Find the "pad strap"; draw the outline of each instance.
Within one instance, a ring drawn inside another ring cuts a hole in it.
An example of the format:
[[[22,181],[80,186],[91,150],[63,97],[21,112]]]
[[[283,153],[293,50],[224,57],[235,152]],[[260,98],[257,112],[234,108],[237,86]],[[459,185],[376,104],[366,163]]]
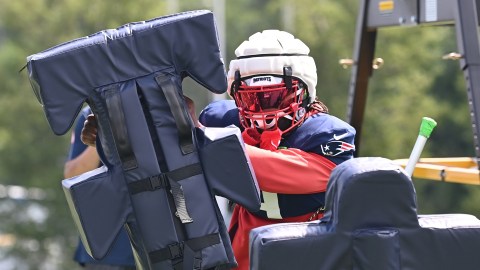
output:
[[[170,172],[164,173],[139,180],[128,184],[128,187],[132,195],[138,193],[148,191],[152,191],[170,186],[176,208],[176,214],[180,219],[182,223],[190,223],[194,221],[190,216],[187,209],[182,186],[178,181],[203,173],[203,171],[200,163],[196,163],[176,169]]]
[[[135,194],[147,191],[153,191],[157,189],[161,189],[169,187],[168,186],[168,180],[165,174],[158,174],[160,175],[156,175],[136,181],[128,184],[128,188],[130,192],[130,194],[134,195]]]
[[[149,257],[153,264],[163,261],[168,259],[173,260],[183,257],[184,244],[189,246],[194,252],[200,251],[200,250],[213,245],[220,243],[220,237],[218,233],[213,233],[215,234],[211,234],[195,238],[190,239],[186,241],[179,242],[171,244],[166,247],[149,253]]]
[[[139,180],[128,184],[129,192],[133,195],[141,192],[152,191],[159,189],[165,188],[169,186],[169,180],[175,181],[179,181],[199,174],[203,173],[202,168],[200,163],[196,163],[165,173],[163,173]]]
[[[164,75],[160,75],[154,78],[160,87],[164,94],[176,123],[181,150],[184,155],[194,152],[195,148],[193,143],[192,132],[192,127],[193,125],[184,109],[183,111],[184,106],[180,99],[179,91],[177,91],[177,87],[172,80],[170,76]]]
[[[106,106],[108,111],[108,115],[112,132],[113,134],[115,145],[117,149],[124,170],[128,170],[132,169],[137,168],[138,165],[134,154],[132,148],[129,138],[127,130],[119,86],[113,86],[109,89],[106,90],[105,95]]]

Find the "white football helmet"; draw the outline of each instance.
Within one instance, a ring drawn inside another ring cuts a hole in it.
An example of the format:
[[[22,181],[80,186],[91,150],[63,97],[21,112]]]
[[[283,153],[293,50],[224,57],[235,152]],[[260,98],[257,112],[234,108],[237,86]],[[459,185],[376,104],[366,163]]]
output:
[[[315,62],[308,54],[310,50],[303,42],[287,32],[276,30],[265,30],[254,34],[241,44],[235,51],[237,59],[231,61],[229,66],[228,77],[229,92],[239,109],[241,122],[245,128],[256,128],[260,131],[278,128],[285,133],[302,123],[305,117],[307,105],[315,100],[317,78]]]

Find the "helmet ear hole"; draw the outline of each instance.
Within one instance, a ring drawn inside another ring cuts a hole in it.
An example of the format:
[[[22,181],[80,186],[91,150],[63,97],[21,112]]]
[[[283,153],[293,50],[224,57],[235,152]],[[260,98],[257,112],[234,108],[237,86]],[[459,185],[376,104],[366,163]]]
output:
[[[306,111],[304,107],[300,107],[295,113],[295,119],[296,121],[300,121],[305,115]]]

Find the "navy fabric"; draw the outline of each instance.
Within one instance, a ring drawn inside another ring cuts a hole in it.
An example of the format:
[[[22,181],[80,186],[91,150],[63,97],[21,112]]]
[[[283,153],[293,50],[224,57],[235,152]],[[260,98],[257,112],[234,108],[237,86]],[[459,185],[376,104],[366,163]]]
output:
[[[415,189],[411,180],[400,167],[389,160],[381,158],[358,158],[347,163],[342,163],[333,170],[327,187],[325,215],[322,220],[342,231],[348,231],[356,229],[370,228],[372,224],[390,227],[415,228],[419,226],[417,218]]]
[[[125,230],[122,229],[118,235],[108,254],[102,260],[95,260],[88,254],[83,244],[80,239],[74,255],[74,260],[81,264],[102,264],[124,266],[135,266],[132,250],[128,236]],[[80,134],[87,116],[91,113],[90,107],[85,107],[79,115],[75,126],[74,133],[75,139],[69,150],[68,160],[74,159],[84,151],[87,147],[80,139]]]
[[[80,139],[81,132],[83,128],[84,124],[85,121],[87,117],[91,112],[90,108],[89,107],[85,107],[79,115],[77,119],[75,127],[73,131],[74,140],[70,147],[69,152],[67,159],[69,160],[73,159],[82,153],[87,147]]]
[[[307,118],[303,124],[293,131],[285,136],[281,143],[281,146],[299,149],[308,152],[316,153],[325,157],[336,164],[351,159],[354,151],[340,152],[335,156],[330,155],[321,149],[330,143],[334,140],[334,136],[342,136],[339,141],[348,143],[352,145],[354,144],[355,129],[345,122],[332,115],[321,113],[317,113]],[[293,217],[316,211],[320,207],[325,205],[325,192],[305,195],[291,194],[277,194],[280,210],[282,217]],[[241,128],[238,110],[235,104],[234,100],[221,100],[212,103],[202,110],[199,116],[199,121],[204,125],[210,127],[224,127],[230,125],[236,125]],[[264,216],[260,211],[257,215]]]
[[[199,116],[199,122],[208,127],[225,127],[230,125],[234,125],[242,129],[239,119],[239,113],[234,101],[232,100],[220,100],[209,103],[200,113]]]
[[[410,178],[402,168],[388,159],[376,157],[350,159],[333,169],[327,190],[325,215],[321,220],[302,223],[290,223],[270,225],[254,229],[250,232],[250,270],[274,270],[300,269],[345,270],[358,269],[381,270],[425,270],[452,269],[473,270],[480,269],[480,257],[478,251],[480,240],[480,220],[474,216],[465,214],[427,215],[417,216],[415,190]]]
[[[338,151],[331,154],[324,148],[335,142],[343,142],[354,145],[354,139],[356,132],[354,128],[347,123],[332,115],[321,113],[317,113],[307,118],[303,124],[285,138],[281,145],[291,148],[297,148],[309,152],[316,153],[325,157],[336,164],[339,164],[353,157],[353,151],[348,151],[344,152]],[[335,139],[337,137],[340,139]]]
[[[209,11],[203,10],[196,10],[157,18],[147,21],[130,23],[115,29],[104,30],[86,37],[81,38],[64,43],[28,57],[27,61],[30,83],[39,100],[44,105],[43,109],[53,132],[58,135],[63,135],[69,130],[82,107],[84,102],[93,94],[94,89],[115,82],[125,81],[167,69],[174,66],[174,73],[190,77],[210,91],[219,94],[225,92],[227,88],[226,73],[219,49],[216,28],[211,26],[212,20],[207,18],[214,15]]]

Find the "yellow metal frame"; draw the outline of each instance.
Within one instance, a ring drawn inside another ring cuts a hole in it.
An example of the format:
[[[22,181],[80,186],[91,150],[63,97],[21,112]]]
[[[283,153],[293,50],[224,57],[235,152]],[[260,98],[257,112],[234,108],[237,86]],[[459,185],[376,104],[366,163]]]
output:
[[[413,172],[413,177],[417,178],[455,183],[476,185],[480,185],[480,174],[476,159],[468,157],[455,157],[451,158],[421,158],[417,163]],[[393,162],[405,168],[408,162],[408,159],[398,159]]]

